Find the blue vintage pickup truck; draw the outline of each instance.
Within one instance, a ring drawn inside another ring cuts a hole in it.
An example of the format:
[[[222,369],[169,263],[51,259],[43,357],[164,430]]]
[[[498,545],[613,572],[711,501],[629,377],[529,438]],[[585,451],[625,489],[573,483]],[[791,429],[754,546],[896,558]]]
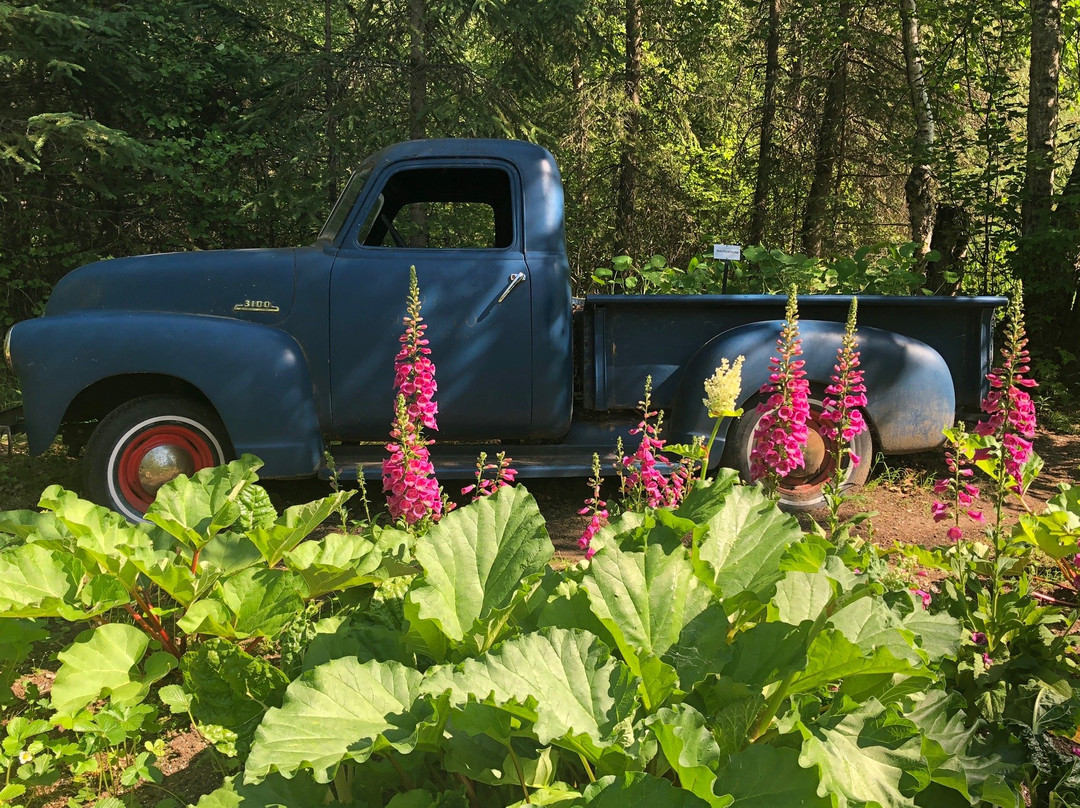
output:
[[[704,381],[724,357],[745,356],[743,418],[720,435],[714,458],[746,471],[755,393],[766,377],[785,302],[774,296],[595,296],[573,299],[564,236],[562,184],[552,154],[530,143],[499,140],[428,140],[393,145],[369,157],[351,177],[314,244],[304,248],[236,250],[138,256],[97,262],[72,271],[55,287],[43,317],[14,325],[5,338],[6,359],[20,379],[23,395],[22,422],[32,454],[42,453],[60,432],[76,451],[84,445],[85,486],[90,497],[137,520],[166,480],[248,451],[265,460],[264,475],[275,479],[326,474],[325,450],[345,469],[362,462],[376,476],[392,414],[391,386],[411,265],[416,267],[439,384],[440,442],[432,456],[441,477],[471,476],[477,450],[506,449],[521,477],[588,475],[593,451],[606,455],[633,422],[646,375],[653,378],[655,404],[667,411],[665,437],[679,443],[712,431],[702,400]],[[861,346],[869,391],[865,415],[872,429],[856,450],[862,462],[841,472],[852,486],[865,481],[874,451],[905,454],[937,446],[944,426],[977,410],[991,361],[992,318],[1001,298],[861,297],[859,306]],[[842,296],[813,296],[799,299],[807,373],[818,396],[828,380],[850,298]],[[826,447],[817,440],[801,475],[788,478],[781,496],[792,505],[814,505],[829,474]]]

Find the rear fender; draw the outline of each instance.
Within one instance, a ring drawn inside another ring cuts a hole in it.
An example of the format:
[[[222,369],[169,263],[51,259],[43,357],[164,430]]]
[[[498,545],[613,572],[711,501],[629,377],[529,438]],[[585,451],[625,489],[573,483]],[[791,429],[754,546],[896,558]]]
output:
[[[41,454],[53,440],[73,399],[82,391],[109,378],[149,373],[178,379],[198,389],[221,417],[236,453],[252,452],[264,460],[266,476],[299,476],[313,473],[321,460],[323,448],[309,367],[300,347],[290,335],[273,327],[212,316],[176,314],[96,311],[44,317],[15,325],[11,335],[11,355],[21,383],[30,453]]]
[[[922,451],[942,444],[942,430],[952,425],[955,417],[955,392],[948,366],[938,352],[923,342],[880,329],[859,327],[858,339],[867,397],[866,413],[881,452],[898,454]],[[703,345],[684,369],[671,419],[671,440],[690,441],[695,435],[707,439],[714,427],[703,403],[703,381],[712,375],[724,356],[731,361],[743,354],[741,407],[768,381],[770,358],[778,353],[776,343],[783,321],[766,321],[741,326],[722,333]],[[825,386],[830,381],[845,325],[839,323],[807,320],[798,323],[808,380]],[[730,421],[723,425],[711,456],[720,458]]]

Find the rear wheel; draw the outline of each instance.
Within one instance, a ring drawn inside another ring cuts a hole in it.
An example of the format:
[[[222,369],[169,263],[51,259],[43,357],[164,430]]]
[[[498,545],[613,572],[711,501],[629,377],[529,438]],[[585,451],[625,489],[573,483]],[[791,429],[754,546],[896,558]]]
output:
[[[168,396],[146,396],[128,402],[116,408],[100,421],[87,444],[83,460],[85,485],[91,500],[117,511],[132,521],[141,520],[160,487],[182,473],[189,476],[200,469],[224,463],[232,453],[224,427],[211,408],[190,400]]]
[[[810,416],[807,421],[808,439],[803,451],[805,466],[797,469],[779,481],[779,502],[789,510],[810,510],[825,504],[824,493],[826,483],[837,473],[833,457],[835,442],[820,435],[822,405],[820,399],[810,398]],[[750,453],[753,446],[754,431],[761,417],[756,408],[758,401],[756,397],[745,406],[745,413],[736,423],[729,434],[722,463],[739,471],[743,480],[750,480]],[[851,449],[860,461],[853,464],[846,458],[839,471],[845,491],[863,486],[868,479],[872,464],[873,440],[867,429],[851,441]]]

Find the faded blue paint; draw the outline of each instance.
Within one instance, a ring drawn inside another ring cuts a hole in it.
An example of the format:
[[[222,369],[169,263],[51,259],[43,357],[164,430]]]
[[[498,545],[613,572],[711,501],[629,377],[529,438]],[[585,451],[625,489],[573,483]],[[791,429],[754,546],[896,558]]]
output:
[[[13,354],[23,393],[30,451],[35,455],[45,450],[55,436],[69,402],[81,391],[102,380],[132,374],[157,374],[175,377],[197,388],[220,414],[237,452],[251,452],[263,458],[268,467],[285,469],[296,475],[313,473],[321,460],[321,444],[310,374],[301,348],[291,336],[274,327],[211,316],[99,310],[44,317],[22,323],[13,338]]]
[[[935,349],[919,340],[863,325],[858,334],[867,390],[866,416],[883,453],[901,453],[925,450],[943,442],[942,430],[954,423],[955,397],[949,366]],[[743,325],[720,334],[705,344],[687,364],[670,424],[673,440],[688,440],[694,436],[708,437],[713,426],[702,403],[702,381],[713,373],[722,357],[745,356],[740,406],[747,406],[768,378],[770,357],[774,355],[782,321],[767,321]],[[820,393],[829,382],[845,326],[841,323],[799,320],[805,371],[813,389]],[[713,457],[720,457],[727,429],[719,437]]]

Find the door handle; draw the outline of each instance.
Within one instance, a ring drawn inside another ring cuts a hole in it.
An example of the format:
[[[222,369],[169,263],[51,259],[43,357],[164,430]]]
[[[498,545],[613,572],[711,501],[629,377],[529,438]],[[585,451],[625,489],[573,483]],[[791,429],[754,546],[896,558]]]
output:
[[[501,304],[512,291],[520,284],[525,281],[526,277],[525,273],[520,272],[509,275],[508,280],[508,284],[496,301],[497,304]]]

